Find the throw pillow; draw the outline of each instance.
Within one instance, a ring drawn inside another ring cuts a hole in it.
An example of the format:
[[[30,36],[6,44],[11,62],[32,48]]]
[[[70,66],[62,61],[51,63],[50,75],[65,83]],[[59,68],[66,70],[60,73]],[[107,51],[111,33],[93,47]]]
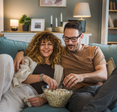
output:
[[[28,44],[27,42],[17,41],[4,38],[0,38],[0,54],[10,54],[8,55],[12,56],[13,60],[14,59],[18,51],[18,50],[27,49],[25,48],[29,45]]]
[[[113,58],[111,57],[107,62],[107,67],[108,77],[111,75],[112,71],[116,68]]]

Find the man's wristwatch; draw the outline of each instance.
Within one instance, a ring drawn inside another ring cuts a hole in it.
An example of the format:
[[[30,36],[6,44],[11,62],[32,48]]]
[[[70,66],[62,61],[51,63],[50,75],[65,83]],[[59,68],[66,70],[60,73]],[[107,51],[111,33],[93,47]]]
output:
[[[40,80],[43,81],[42,76],[46,74],[42,73],[40,75]]]

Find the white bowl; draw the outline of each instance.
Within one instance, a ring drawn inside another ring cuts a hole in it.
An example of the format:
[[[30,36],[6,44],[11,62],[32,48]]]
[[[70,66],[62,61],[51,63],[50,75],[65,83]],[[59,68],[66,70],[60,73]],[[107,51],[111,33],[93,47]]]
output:
[[[43,85],[42,88],[45,94],[47,99],[50,106],[55,107],[65,107],[69,99],[73,93],[73,91],[71,90],[63,89],[59,89],[53,90],[49,89],[49,86],[47,85]]]

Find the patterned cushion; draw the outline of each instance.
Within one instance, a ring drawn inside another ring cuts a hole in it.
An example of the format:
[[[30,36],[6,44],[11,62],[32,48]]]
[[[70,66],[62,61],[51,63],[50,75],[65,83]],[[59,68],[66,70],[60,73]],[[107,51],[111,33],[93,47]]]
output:
[[[116,68],[113,58],[111,57],[107,62],[107,67],[108,77],[111,75],[112,71]]]

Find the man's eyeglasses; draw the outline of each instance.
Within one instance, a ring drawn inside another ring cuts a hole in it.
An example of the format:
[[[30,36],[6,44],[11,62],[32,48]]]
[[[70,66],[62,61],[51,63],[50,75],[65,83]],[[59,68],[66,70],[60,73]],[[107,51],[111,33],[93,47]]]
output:
[[[61,38],[63,38],[65,42],[69,42],[69,40],[70,38],[72,42],[76,42],[81,35],[81,33],[79,36],[75,37],[67,37],[63,35],[63,37]]]

